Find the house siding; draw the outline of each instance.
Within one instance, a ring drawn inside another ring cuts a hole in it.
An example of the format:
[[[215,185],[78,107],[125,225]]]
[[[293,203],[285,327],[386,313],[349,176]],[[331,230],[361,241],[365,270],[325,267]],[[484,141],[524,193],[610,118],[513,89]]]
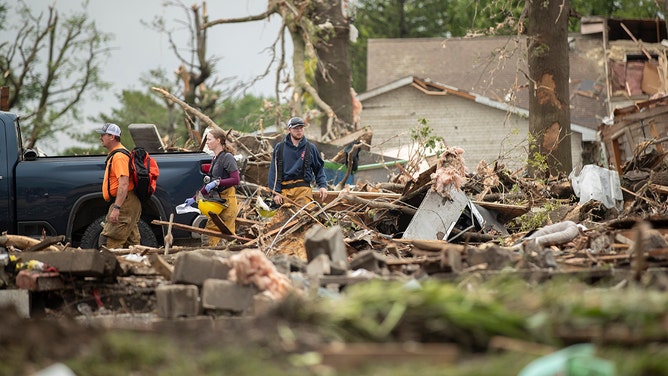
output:
[[[427,120],[427,124],[432,130],[432,136],[442,136],[447,146],[458,146],[466,151],[463,155],[467,169],[474,171],[479,162],[483,160],[490,164],[497,160],[505,164],[508,169],[516,170],[524,166],[526,158],[526,136],[528,132],[528,119],[467,99],[452,95],[428,95],[409,85],[363,100],[361,120],[362,126],[369,127],[373,132],[372,152],[380,153],[391,157],[406,158],[416,147],[411,138],[411,130],[420,127],[418,119],[423,118]],[[574,167],[580,161],[581,149],[581,135],[574,133],[571,138]]]

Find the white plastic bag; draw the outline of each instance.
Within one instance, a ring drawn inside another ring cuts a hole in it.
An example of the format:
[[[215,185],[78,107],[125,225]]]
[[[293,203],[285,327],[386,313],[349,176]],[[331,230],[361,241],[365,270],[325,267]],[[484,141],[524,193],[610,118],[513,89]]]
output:
[[[593,165],[585,165],[582,169],[579,175],[576,176],[574,170],[569,176],[574,192],[580,199],[579,203],[583,204],[591,200],[596,200],[600,202],[608,209],[615,208],[621,210],[623,207],[623,198],[619,176],[616,171]]]
[[[192,212],[201,213],[199,209],[193,207],[188,205],[185,203],[184,203],[177,206],[176,207],[176,213],[179,214],[189,213]]]

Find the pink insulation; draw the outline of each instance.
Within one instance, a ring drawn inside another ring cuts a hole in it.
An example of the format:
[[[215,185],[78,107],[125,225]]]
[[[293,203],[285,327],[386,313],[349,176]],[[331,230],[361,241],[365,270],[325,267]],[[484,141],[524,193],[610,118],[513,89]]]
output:
[[[287,276],[277,271],[274,265],[260,249],[247,249],[230,257],[233,267],[229,275],[229,279],[243,285],[253,284],[259,289],[274,299],[280,299],[286,296],[292,290],[292,286]]]
[[[451,184],[458,189],[466,183],[466,175],[464,161],[462,155],[465,151],[461,148],[457,147],[449,147],[442,153],[437,162],[436,171],[431,175],[432,191],[442,194],[447,194],[448,189]]]

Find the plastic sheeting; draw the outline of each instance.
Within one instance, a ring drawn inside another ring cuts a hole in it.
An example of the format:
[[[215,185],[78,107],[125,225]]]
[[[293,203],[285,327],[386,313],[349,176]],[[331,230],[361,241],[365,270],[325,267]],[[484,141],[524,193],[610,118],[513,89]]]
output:
[[[616,208],[620,210],[623,208],[623,198],[619,176],[616,171],[593,165],[585,165],[582,169],[579,175],[575,175],[575,170],[569,176],[574,192],[580,199],[579,203],[584,204],[591,200],[595,200],[601,202],[607,209]]]

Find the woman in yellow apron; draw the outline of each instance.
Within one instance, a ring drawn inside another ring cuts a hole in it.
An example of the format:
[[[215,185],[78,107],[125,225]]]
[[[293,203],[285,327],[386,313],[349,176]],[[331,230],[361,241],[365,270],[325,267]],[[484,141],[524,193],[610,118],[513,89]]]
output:
[[[206,145],[214,154],[208,174],[205,178],[206,183],[200,191],[203,200],[198,200],[198,206],[203,215],[209,216],[209,211],[217,213],[231,233],[235,235],[235,222],[238,210],[235,187],[241,181],[236,161],[233,155],[236,151],[233,146],[226,143],[227,136],[222,129],[217,128],[210,130],[206,137]],[[205,228],[218,232],[220,231],[210,217]],[[208,244],[213,247],[218,244],[220,238],[210,236]]]

